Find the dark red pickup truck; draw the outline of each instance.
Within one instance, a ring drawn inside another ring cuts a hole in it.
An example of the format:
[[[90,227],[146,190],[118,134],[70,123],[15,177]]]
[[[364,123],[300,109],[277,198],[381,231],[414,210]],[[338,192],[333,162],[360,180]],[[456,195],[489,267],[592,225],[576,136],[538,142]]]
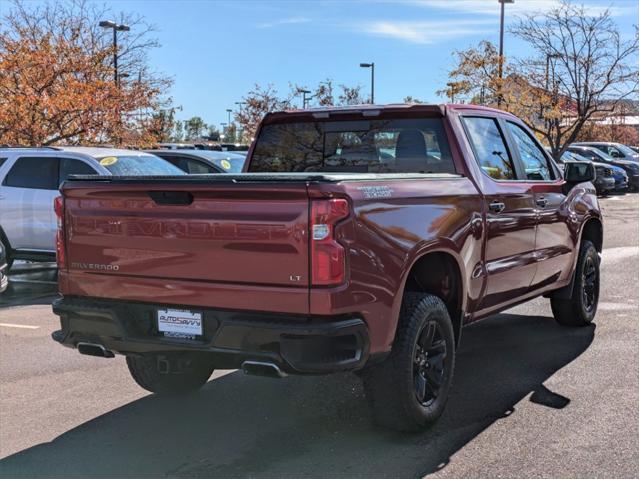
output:
[[[442,413],[450,387],[462,326],[540,295],[549,296],[555,317],[562,325],[588,325],[596,313],[599,290],[599,259],[603,236],[601,216],[592,182],[595,172],[590,163],[567,163],[563,176],[523,123],[508,113],[475,106],[393,105],[283,112],[266,115],[258,132],[243,174],[170,177],[76,177],[64,183],[55,207],[59,218],[58,250],[60,299],[53,304],[63,326],[52,338],[85,354],[112,357],[114,353],[125,354],[132,376],[144,388],[159,393],[178,393],[200,388],[216,368],[241,368],[247,373],[280,377],[289,374],[318,374],[350,370],[361,375],[377,422],[404,431],[429,425]]]

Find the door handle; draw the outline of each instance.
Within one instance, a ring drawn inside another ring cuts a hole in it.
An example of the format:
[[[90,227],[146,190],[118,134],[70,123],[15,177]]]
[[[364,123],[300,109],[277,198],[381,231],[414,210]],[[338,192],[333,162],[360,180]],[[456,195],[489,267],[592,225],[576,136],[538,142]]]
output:
[[[505,208],[505,204],[502,202],[494,201],[489,204],[489,208],[491,212],[498,213],[502,212]]]
[[[547,206],[548,202],[548,200],[543,197],[540,197],[536,199],[536,203],[539,207],[544,208]]]

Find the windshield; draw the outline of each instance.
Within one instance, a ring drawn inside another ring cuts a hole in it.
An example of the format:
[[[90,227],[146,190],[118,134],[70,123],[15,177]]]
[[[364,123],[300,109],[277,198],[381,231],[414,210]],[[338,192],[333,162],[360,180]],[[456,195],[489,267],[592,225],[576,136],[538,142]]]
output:
[[[565,151],[562,156],[561,159],[563,161],[573,160],[574,161],[592,161],[587,158],[577,153],[569,151]]]
[[[99,163],[108,170],[112,175],[119,176],[155,176],[178,175],[185,175],[183,171],[169,163],[163,159],[154,155],[145,154],[143,155],[129,155],[107,156],[98,158]]]
[[[249,167],[250,172],[343,172],[366,173],[410,172],[431,173],[456,173],[441,119],[399,119],[395,120],[307,122],[265,125],[259,134]]]
[[[638,156],[638,153],[624,144],[614,144],[614,147],[620,151],[626,156],[634,157]]]
[[[595,148],[589,147],[574,147],[575,149],[568,150],[572,153],[576,153],[578,154],[587,160],[592,161],[615,161],[615,159],[606,153],[602,151]]]

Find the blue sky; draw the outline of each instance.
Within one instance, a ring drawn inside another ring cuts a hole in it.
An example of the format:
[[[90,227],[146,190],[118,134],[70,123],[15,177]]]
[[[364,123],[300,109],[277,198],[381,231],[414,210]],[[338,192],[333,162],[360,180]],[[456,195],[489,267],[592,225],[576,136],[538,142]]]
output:
[[[454,50],[463,49],[484,39],[498,43],[499,23],[499,5],[497,0],[317,0],[313,1],[223,0],[112,0],[105,3],[115,11],[139,13],[158,28],[157,37],[162,46],[153,53],[151,59],[155,68],[173,77],[174,83],[170,95],[184,109],[177,116],[182,119],[197,115],[214,124],[227,121],[226,108],[231,108],[257,83],[264,85],[271,83],[282,92],[287,91],[289,82],[312,87],[325,78],[332,78],[336,84],[362,85],[367,95],[370,87],[370,71],[358,67],[360,62],[376,62],[376,103],[398,102],[408,95],[431,102],[442,102],[435,92],[446,84],[446,74],[452,63]],[[593,13],[610,6],[616,20],[626,35],[632,34],[632,23],[639,23],[639,2],[632,0],[583,0]],[[515,4],[507,6],[507,27],[517,15],[551,8],[558,0],[515,0]],[[526,53],[523,45],[507,33],[505,41],[506,55],[522,55]]]

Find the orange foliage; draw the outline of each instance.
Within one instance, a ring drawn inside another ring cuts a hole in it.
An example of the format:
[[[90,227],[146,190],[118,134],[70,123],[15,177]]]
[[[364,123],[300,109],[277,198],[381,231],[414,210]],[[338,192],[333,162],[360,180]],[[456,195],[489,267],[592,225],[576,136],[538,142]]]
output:
[[[82,25],[70,32],[55,32],[41,26],[20,22],[18,17],[8,17],[9,29],[0,31],[0,143],[19,145],[48,145],[60,142],[73,144],[82,143],[108,143],[149,144],[155,140],[148,132],[148,120],[137,112],[156,109],[160,104],[160,95],[169,84],[168,80],[146,80],[140,73],[138,81],[122,82],[120,89],[114,84],[112,63],[113,49],[98,42],[89,45],[82,37]]]

